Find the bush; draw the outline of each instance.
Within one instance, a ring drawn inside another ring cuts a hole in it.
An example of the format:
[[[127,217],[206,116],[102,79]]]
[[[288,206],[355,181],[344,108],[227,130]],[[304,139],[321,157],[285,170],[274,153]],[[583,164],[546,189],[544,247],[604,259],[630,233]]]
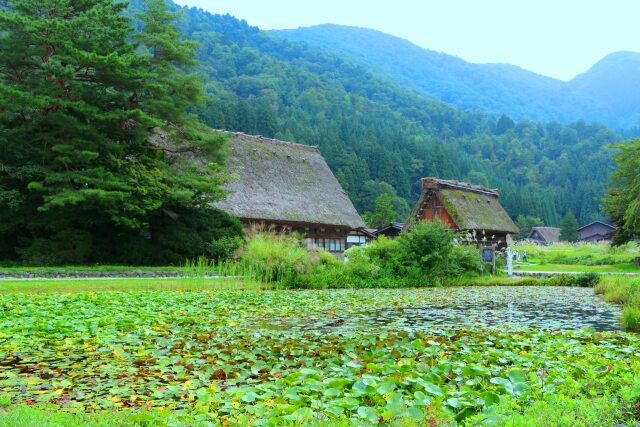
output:
[[[263,282],[279,282],[290,288],[360,288],[383,287],[438,286],[451,277],[458,277],[471,273],[476,274],[479,270],[479,258],[475,247],[454,244],[455,234],[440,224],[421,223],[415,225],[412,230],[393,240],[382,236],[366,245],[352,247],[345,252],[346,262],[337,259],[327,251],[310,252],[299,245],[299,236],[259,233],[249,240],[239,255],[241,270]]]
[[[278,234],[261,232],[251,237],[240,251],[238,261],[245,275],[265,283],[295,281],[296,277],[304,273],[309,273],[314,264],[319,264],[319,260],[314,260],[309,251],[300,245],[300,237],[296,234]]]
[[[633,306],[628,306],[624,308],[622,316],[622,322],[625,329],[631,331],[640,331],[640,308],[632,307]]]
[[[402,234],[397,238],[399,251],[398,256],[399,266],[402,273],[412,275],[416,273],[423,275],[434,277],[444,276],[451,270],[452,266],[453,241],[454,235],[442,225],[438,223],[428,222],[421,222],[414,225],[410,232]]]
[[[585,273],[577,275],[555,275],[546,279],[545,280],[546,284],[552,286],[579,287],[595,287],[600,281],[600,276],[596,273],[590,272],[592,273]]]

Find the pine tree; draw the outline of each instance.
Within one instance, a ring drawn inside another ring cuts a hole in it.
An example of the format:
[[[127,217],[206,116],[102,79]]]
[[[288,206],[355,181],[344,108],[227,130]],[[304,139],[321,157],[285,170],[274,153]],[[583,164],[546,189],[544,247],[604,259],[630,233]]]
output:
[[[560,240],[572,242],[576,241],[578,238],[578,230],[579,226],[576,218],[570,209],[560,223]]]
[[[608,193],[603,202],[604,209],[616,225],[617,229],[612,242],[618,245],[628,242],[640,234],[640,175],[638,171],[640,167],[640,138],[636,138],[628,143],[616,145],[617,152],[614,156],[617,166],[610,176]]]
[[[136,38],[152,52],[147,54],[131,41],[132,28],[124,12],[127,4],[108,0],[6,0],[0,3],[0,189],[0,222],[13,224],[0,238],[18,236],[12,243],[22,242],[26,250],[41,245],[47,251],[46,241],[56,240],[62,244],[74,239],[86,242],[88,247],[101,238],[130,230],[134,233],[148,226],[151,217],[168,208],[200,206],[221,196],[215,168],[210,169],[205,161],[201,167],[176,154],[200,152],[217,161],[221,140],[200,131],[196,120],[184,112],[188,106],[202,99],[202,90],[196,78],[185,73],[193,63],[194,44],[180,41],[163,2],[151,1],[143,32]],[[157,128],[165,129],[171,143],[157,144]]]

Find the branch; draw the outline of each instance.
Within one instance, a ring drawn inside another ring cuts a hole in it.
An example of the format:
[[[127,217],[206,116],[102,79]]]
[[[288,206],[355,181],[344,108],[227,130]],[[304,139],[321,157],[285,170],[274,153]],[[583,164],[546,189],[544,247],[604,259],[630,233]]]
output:
[[[16,82],[18,83],[22,83],[22,81],[19,75],[15,75],[1,69],[0,70],[0,74],[2,74],[10,78]]]

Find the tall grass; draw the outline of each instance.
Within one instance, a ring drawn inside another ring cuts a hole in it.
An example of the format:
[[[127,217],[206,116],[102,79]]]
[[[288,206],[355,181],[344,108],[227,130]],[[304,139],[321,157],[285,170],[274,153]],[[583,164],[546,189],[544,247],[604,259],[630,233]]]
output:
[[[640,331],[640,278],[617,276],[604,277],[594,290],[598,294],[602,294],[603,300],[623,305],[622,322],[625,329],[632,331]]]
[[[300,236],[290,234],[256,231],[233,258],[217,263],[210,259],[203,257],[187,261],[183,270],[185,277],[189,279],[195,287],[219,289],[246,290],[272,290],[286,286],[298,276],[310,272],[314,266],[320,263],[319,255],[313,254],[300,245]]]

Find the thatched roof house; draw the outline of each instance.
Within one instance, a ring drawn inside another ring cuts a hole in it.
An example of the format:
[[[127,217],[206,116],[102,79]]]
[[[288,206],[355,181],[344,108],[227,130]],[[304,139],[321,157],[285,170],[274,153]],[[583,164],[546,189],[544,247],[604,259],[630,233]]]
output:
[[[497,189],[490,189],[483,186],[452,180],[445,180],[430,177],[421,179],[422,187],[422,193],[409,219],[405,225],[406,231],[417,221],[440,221],[453,230],[475,232],[476,239],[505,246],[507,239],[507,235],[516,233],[518,229],[500,203]]]
[[[531,231],[527,239],[531,240],[539,244],[545,244],[558,243],[560,240],[560,229],[553,227],[532,227]]]
[[[366,227],[349,198],[329,168],[317,147],[303,145],[239,133],[228,133],[230,154],[226,162],[226,169],[240,177],[224,186],[231,192],[226,199],[216,203],[215,206],[239,218],[247,224],[262,224],[273,227],[298,231],[307,235],[315,244],[333,252],[343,252],[347,245],[346,238],[350,231]]]

